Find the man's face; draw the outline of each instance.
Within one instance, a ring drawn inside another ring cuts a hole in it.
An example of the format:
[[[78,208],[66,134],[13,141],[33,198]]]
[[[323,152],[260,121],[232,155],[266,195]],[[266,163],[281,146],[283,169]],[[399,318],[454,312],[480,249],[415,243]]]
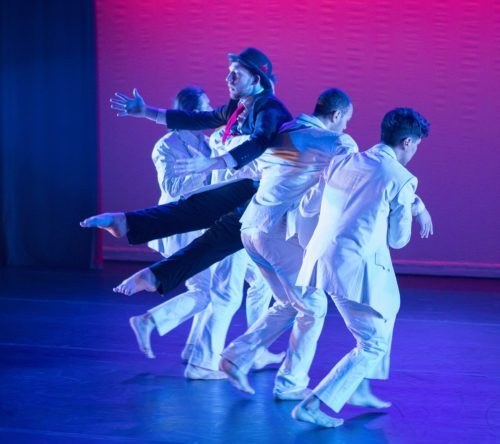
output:
[[[352,117],[353,113],[353,108],[352,103],[345,112],[338,112],[332,116],[331,124],[329,126],[329,130],[340,133],[344,132],[347,127],[348,123]]]
[[[237,62],[233,62],[229,67],[229,73],[226,78],[230,97],[237,100],[243,97],[246,97],[252,95],[255,87],[255,77],[252,73]]]
[[[206,94],[202,94],[199,99],[198,105],[197,107],[197,111],[212,111],[213,108],[211,106],[210,101],[207,95]]]
[[[421,137],[417,139],[407,138],[404,145],[405,147],[403,156],[401,160],[402,165],[406,165],[411,160],[416,153],[419,145],[421,141]]]

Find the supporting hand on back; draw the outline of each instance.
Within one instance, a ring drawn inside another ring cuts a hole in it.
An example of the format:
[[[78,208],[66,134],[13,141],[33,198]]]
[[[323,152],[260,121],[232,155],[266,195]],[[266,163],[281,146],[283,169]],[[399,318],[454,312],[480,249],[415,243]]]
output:
[[[212,158],[208,158],[201,156],[185,159],[179,159],[173,164],[172,169],[172,174],[175,176],[183,176],[188,174],[199,173],[208,173],[216,169],[225,169],[226,165],[224,161],[221,157]]]

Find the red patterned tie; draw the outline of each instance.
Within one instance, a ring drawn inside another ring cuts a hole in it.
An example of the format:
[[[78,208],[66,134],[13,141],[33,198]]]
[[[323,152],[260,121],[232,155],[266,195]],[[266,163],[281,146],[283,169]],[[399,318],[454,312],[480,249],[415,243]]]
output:
[[[231,133],[231,130],[233,126],[236,122],[238,118],[238,116],[242,113],[245,108],[245,107],[241,102],[237,107],[235,111],[233,113],[229,118],[226,124],[226,125],[222,138],[222,143],[224,143]]]

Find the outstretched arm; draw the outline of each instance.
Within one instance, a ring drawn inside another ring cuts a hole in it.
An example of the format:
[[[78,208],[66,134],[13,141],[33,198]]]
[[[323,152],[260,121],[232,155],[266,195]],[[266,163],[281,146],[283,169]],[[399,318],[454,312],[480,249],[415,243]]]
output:
[[[239,169],[246,165],[261,155],[269,145],[278,132],[282,124],[286,121],[291,120],[291,115],[277,100],[254,106],[254,113],[256,114],[253,131],[249,138],[222,156],[204,160],[198,159],[188,159],[177,162],[177,166],[174,170],[175,174],[205,173],[218,169],[232,168]],[[225,116],[230,116],[227,112]]]
[[[110,99],[111,104],[111,108],[118,111],[117,114],[118,117],[133,116],[131,117],[145,118],[159,123],[164,124],[166,119],[166,110],[147,105],[142,97],[136,88],[133,89],[133,97],[130,97],[122,93],[117,92],[114,97]]]

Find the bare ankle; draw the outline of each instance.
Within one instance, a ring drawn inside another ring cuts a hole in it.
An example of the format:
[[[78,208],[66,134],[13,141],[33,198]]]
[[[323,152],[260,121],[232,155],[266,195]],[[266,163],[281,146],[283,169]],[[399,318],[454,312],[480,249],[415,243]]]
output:
[[[321,402],[319,398],[316,395],[312,394],[312,395],[304,400],[303,404],[304,408],[309,409],[319,409]]]
[[[148,312],[142,315],[142,317],[143,321],[152,327],[156,327],[153,316]]]

